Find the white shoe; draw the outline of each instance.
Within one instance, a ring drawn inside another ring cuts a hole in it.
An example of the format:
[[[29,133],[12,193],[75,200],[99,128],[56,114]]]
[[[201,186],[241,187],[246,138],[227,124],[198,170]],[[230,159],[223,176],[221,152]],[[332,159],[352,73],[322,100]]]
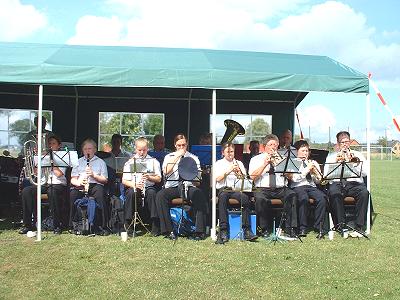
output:
[[[362,238],[363,236],[362,234],[356,231],[352,231],[349,235],[353,238]]]

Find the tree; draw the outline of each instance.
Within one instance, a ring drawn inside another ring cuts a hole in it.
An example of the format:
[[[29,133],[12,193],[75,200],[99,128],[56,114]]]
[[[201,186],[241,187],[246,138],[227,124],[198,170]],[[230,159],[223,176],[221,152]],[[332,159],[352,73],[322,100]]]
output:
[[[256,118],[246,127],[245,132],[245,139],[244,144],[249,143],[251,139],[261,140],[264,136],[271,133],[271,128],[270,124],[263,119],[261,118]]]
[[[379,137],[378,140],[378,145],[380,145],[384,147],[387,147],[388,143],[387,137]]]

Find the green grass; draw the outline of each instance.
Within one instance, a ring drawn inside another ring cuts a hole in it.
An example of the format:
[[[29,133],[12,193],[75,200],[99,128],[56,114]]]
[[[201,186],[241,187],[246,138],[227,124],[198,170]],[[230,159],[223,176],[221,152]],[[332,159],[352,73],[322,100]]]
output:
[[[131,298],[136,299],[285,299],[400,299],[400,261],[399,254],[400,244],[398,230],[400,226],[400,189],[397,177],[400,161],[372,161],[372,192],[376,217],[370,240],[362,239],[343,240],[336,235],[334,240],[316,240],[314,234],[309,234],[301,243],[297,241],[274,245],[262,240],[256,243],[232,241],[222,246],[214,244],[210,239],[198,243],[181,238],[175,244],[160,237],[156,238],[146,236],[130,239],[124,244],[117,236],[101,237],[82,237],[65,234],[58,236],[44,234],[44,241],[38,242],[17,234],[15,230],[2,230],[0,236],[0,299],[80,298],[87,299]]]

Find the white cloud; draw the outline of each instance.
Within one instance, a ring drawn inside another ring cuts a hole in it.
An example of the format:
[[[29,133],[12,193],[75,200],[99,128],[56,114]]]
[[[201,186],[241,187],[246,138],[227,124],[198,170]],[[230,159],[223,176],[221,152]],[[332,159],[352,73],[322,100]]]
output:
[[[0,40],[9,41],[17,41],[17,40],[31,35],[36,32],[45,28],[47,24],[47,18],[45,14],[39,11],[32,5],[25,5],[20,2],[20,0],[2,0],[0,3]]]

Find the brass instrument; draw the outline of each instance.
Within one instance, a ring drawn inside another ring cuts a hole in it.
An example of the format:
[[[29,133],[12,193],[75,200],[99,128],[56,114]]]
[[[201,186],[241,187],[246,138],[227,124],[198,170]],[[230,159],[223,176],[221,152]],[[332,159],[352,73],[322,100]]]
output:
[[[286,159],[277,151],[275,151],[271,154],[270,155],[270,160],[271,164],[275,167],[281,162]]]
[[[36,171],[37,165],[35,162],[35,156],[37,159],[41,159],[41,156],[37,152],[37,141],[33,140],[29,140],[24,143],[23,149],[25,158],[24,169],[25,177],[28,178],[31,183],[35,185],[41,184],[42,185],[47,183],[51,171],[47,167],[42,169],[42,174],[40,180],[37,176],[37,172]],[[44,144],[41,145],[46,145],[46,139],[44,136]]]
[[[230,119],[226,119],[224,122],[225,127],[226,125],[226,130],[224,135],[220,143],[221,144],[227,143],[228,142],[232,142],[237,135],[243,135],[245,134],[245,130],[242,125],[235,121]]]
[[[360,159],[354,155],[350,149],[351,148],[342,148],[338,153],[336,159],[339,162],[351,162],[357,164],[361,163],[360,162]]]
[[[244,179],[246,178],[245,173],[244,175],[242,171],[239,166],[239,165],[236,160],[237,159],[233,159],[233,162],[232,162],[235,167],[233,170],[233,171],[235,175],[238,179]],[[237,167],[239,170],[238,172],[236,169]]]
[[[320,183],[322,185],[326,185],[328,182],[328,180],[324,180],[323,178],[323,174],[321,172],[317,167],[315,164],[316,162],[313,160],[308,159],[308,160],[305,161],[308,167],[310,167],[310,174],[314,176]]]

